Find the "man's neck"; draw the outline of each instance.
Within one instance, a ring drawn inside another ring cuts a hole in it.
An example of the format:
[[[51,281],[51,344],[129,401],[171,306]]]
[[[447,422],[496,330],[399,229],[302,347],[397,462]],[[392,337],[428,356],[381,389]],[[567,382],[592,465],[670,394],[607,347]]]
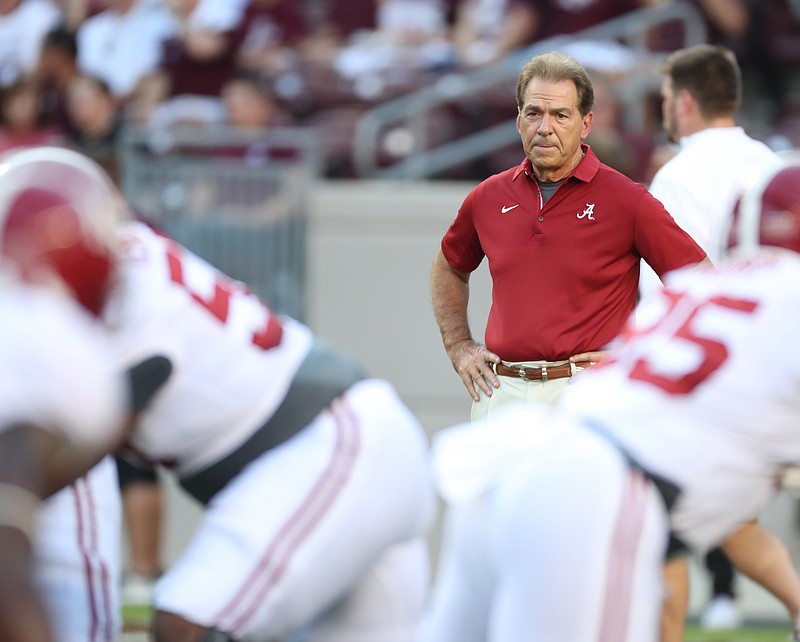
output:
[[[715,128],[729,128],[737,126],[736,119],[732,116],[724,116],[707,119],[699,119],[692,121],[686,122],[681,129],[680,138],[690,136],[704,130]]]
[[[535,178],[540,182],[555,183],[563,180],[571,174],[580,163],[584,156],[583,148],[579,148],[574,158],[569,163],[557,168],[552,169],[548,168],[538,168],[531,163]]]

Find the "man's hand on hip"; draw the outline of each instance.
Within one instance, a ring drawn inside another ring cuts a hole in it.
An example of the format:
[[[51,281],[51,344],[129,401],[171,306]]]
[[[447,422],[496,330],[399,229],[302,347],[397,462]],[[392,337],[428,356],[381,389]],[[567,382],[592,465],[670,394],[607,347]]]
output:
[[[476,389],[480,388],[487,396],[492,396],[492,388],[498,388],[500,384],[492,365],[500,362],[499,356],[490,351],[483,345],[470,340],[465,340],[455,345],[448,351],[454,368],[460,377],[473,400],[480,401],[480,396]]]

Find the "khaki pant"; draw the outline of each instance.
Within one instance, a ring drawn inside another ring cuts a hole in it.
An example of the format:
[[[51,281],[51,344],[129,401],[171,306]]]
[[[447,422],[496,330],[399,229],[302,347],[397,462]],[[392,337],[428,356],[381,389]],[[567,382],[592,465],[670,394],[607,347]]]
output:
[[[572,381],[571,377],[549,380],[545,382],[539,381],[527,381],[517,377],[497,376],[500,383],[499,388],[493,389],[492,397],[488,397],[479,389],[480,401],[473,403],[471,409],[471,422],[485,421],[499,406],[513,402],[536,402],[554,405],[558,400],[565,387]],[[551,366],[563,364],[563,362],[515,362],[509,365],[540,366],[545,365]]]

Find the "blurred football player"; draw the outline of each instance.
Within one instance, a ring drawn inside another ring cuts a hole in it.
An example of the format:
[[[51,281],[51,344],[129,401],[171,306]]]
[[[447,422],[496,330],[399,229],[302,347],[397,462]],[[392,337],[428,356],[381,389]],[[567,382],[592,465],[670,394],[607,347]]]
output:
[[[134,363],[163,353],[172,363],[172,377],[137,423],[127,448],[128,455],[171,469],[187,492],[204,505],[204,514],[184,553],[159,579],[154,591],[154,637],[159,642],[196,642],[200,640],[413,642],[429,580],[427,530],[434,504],[427,469],[427,444],[424,431],[388,382],[367,376],[347,355],[319,341],[303,323],[275,314],[242,283],[235,282],[173,240],[134,220],[119,227],[121,243],[117,284],[104,314],[120,363]]]
[[[129,397],[122,376],[109,358],[95,316],[100,313],[113,278],[117,245],[114,229],[116,198],[108,180],[95,164],[67,150],[29,151],[0,158],[0,455],[0,640],[19,642],[80,642],[113,640],[120,625],[115,603],[118,532],[114,531],[115,499],[103,490],[103,477],[114,473],[113,464],[101,458],[120,443]]]
[[[743,194],[737,204],[730,235],[730,256],[715,268],[676,271],[667,278],[666,290],[645,303],[618,343],[613,360],[576,377],[555,410],[535,405],[512,406],[485,426],[457,426],[439,433],[433,448],[438,490],[453,509],[445,530],[440,571],[421,639],[425,642],[529,642],[554,639],[575,642],[657,642],[664,592],[662,570],[665,559],[688,550],[702,552],[722,542],[739,569],[782,600],[796,628],[800,609],[800,585],[785,545],[755,521],[778,487],[785,468],[800,461],[800,356],[796,352],[796,321],[800,308],[800,164],[789,164],[770,171]]]

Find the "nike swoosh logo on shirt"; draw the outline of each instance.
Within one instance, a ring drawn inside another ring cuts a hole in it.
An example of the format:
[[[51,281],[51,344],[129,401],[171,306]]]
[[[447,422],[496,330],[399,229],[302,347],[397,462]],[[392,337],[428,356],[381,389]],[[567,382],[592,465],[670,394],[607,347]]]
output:
[[[515,205],[509,207],[503,206],[501,209],[501,213],[505,214],[506,213],[511,210],[519,206],[519,204],[515,204]]]

